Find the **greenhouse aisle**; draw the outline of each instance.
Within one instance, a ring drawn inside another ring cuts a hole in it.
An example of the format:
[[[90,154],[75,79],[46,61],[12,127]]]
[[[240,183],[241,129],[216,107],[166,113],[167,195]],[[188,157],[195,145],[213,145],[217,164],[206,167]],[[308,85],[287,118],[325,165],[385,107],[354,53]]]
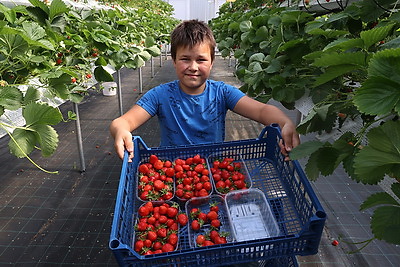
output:
[[[79,105],[86,171],[81,173],[74,122],[63,123],[56,126],[60,141],[57,151],[51,158],[41,158],[38,152],[32,153],[32,159],[47,171],[58,171],[58,174],[49,174],[38,169],[26,159],[17,159],[9,154],[7,145],[9,137],[0,138],[0,164],[1,174],[0,197],[0,266],[55,266],[59,265],[96,266],[117,266],[112,252],[108,248],[108,244],[120,174],[121,162],[114,153],[113,141],[108,132],[109,122],[119,115],[117,97],[107,97],[96,91],[91,91],[90,95]],[[350,180],[340,168],[331,177],[322,177],[312,183],[317,194],[328,215],[319,251],[315,256],[296,257],[300,266],[397,266],[400,262],[400,248],[380,241],[374,241],[358,253],[350,253],[360,247],[351,243],[364,241],[372,237],[369,228],[370,211],[358,212],[360,204],[369,194],[380,191],[378,187],[361,185]],[[227,140],[237,140],[257,137],[263,127],[229,112],[227,124]],[[155,75],[152,79],[149,63],[143,69],[143,91],[176,78],[171,60],[163,61],[162,67],[155,58]],[[140,95],[138,70],[121,70],[124,112],[133,104]],[[217,57],[213,71],[212,79],[223,80],[234,85],[240,85],[233,75],[233,70],[228,61]],[[141,136],[148,146],[156,146],[159,141],[157,120],[153,119],[133,133]],[[73,108],[69,102],[60,106],[64,115]],[[298,117],[295,111],[286,111],[294,121]],[[334,239],[339,240],[339,245],[333,247],[331,243]],[[303,141],[313,137],[302,137]]]

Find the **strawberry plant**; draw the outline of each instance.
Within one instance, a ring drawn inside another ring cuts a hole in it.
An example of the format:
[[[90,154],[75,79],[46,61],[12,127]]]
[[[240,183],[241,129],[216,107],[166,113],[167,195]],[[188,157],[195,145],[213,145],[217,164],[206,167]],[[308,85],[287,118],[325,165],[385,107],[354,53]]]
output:
[[[34,163],[28,156],[36,148],[40,149],[43,156],[51,156],[57,148],[58,136],[53,126],[61,122],[76,118],[72,112],[68,112],[68,119],[64,119],[59,109],[43,102],[69,101],[80,103],[90,88],[89,81],[94,78],[99,82],[113,80],[112,76],[105,68],[108,64],[118,70],[123,67],[138,68],[152,56],[160,55],[159,42],[164,42],[171,29],[178,21],[167,16],[171,10],[158,14],[149,9],[145,12],[128,6],[104,10],[76,10],[68,6],[61,0],[53,0],[50,4],[37,0],[30,0],[31,6],[18,6],[10,8],[0,4],[0,115],[7,119],[7,111],[22,109],[22,114],[26,122],[25,127],[16,127],[11,120],[0,124],[0,128],[10,136],[9,148],[11,153],[18,157],[25,157]],[[152,6],[156,7],[157,0],[153,0]],[[158,19],[163,23],[154,23]],[[161,5],[169,5],[162,1]]]
[[[255,98],[266,102],[272,98],[280,102],[289,109],[293,109],[306,99],[311,106],[310,111],[298,126],[298,132],[302,134],[315,133],[327,136],[326,140],[315,140],[303,143],[291,152],[291,159],[308,158],[305,170],[310,179],[317,179],[320,175],[329,176],[338,166],[342,166],[352,179],[365,184],[376,184],[386,177],[393,180],[390,192],[383,192],[371,196],[361,205],[361,209],[375,208],[371,221],[371,227],[374,237],[395,244],[400,244],[399,224],[397,219],[400,215],[399,192],[400,172],[400,144],[398,143],[400,130],[400,97],[399,90],[400,56],[399,43],[400,17],[394,0],[380,1],[378,7],[376,1],[359,1],[333,13],[315,15],[292,7],[272,8],[260,5],[244,12],[244,3],[254,3],[252,1],[241,0],[236,12],[220,12],[220,16],[211,21],[221,53],[225,56],[233,54],[237,60],[236,76],[243,82],[242,90]],[[235,3],[226,3],[221,10],[234,10]]]

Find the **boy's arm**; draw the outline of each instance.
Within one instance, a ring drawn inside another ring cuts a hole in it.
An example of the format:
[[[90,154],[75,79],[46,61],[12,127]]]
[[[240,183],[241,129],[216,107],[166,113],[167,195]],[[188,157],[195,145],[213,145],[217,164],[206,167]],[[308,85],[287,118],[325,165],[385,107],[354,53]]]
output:
[[[285,144],[285,149],[287,152],[298,145],[300,142],[299,136],[296,131],[296,127],[289,117],[281,110],[279,108],[272,105],[262,103],[247,96],[243,96],[237,103],[233,111],[243,116],[266,125],[271,125],[269,124],[276,123],[280,125],[282,138]]]
[[[152,117],[145,109],[135,104],[130,110],[118,118],[114,119],[110,125],[110,132],[114,139],[114,145],[117,155],[123,160],[125,148],[129,153],[129,159],[133,158],[133,151],[132,132]]]

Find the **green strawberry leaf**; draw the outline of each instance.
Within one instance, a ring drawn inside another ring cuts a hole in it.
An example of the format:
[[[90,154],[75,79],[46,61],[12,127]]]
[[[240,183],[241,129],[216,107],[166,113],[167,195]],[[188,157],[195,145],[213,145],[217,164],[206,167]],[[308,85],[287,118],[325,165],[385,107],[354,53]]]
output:
[[[298,159],[306,157],[317,151],[319,149],[324,145],[322,142],[318,141],[309,141],[302,143],[293,149],[290,153],[290,158],[294,160],[298,160]]]
[[[366,66],[367,62],[367,54],[361,51],[357,51],[359,52],[337,53],[336,52],[326,53],[322,54],[320,58],[315,59],[314,64],[315,66],[322,67],[344,65],[349,65],[347,64],[356,65],[362,67]]]
[[[107,71],[102,67],[104,66],[97,66],[94,71],[95,79],[99,82],[110,82],[114,81],[113,76]]]
[[[367,49],[371,46],[385,39],[394,27],[394,24],[393,24],[381,27],[376,27],[370,30],[360,32],[360,36],[361,38],[364,42],[364,47]]]
[[[246,21],[242,21],[239,26],[239,27],[242,32],[247,32],[252,28],[252,24],[250,20],[249,22],[248,20]]]
[[[368,141],[368,146],[364,147],[355,157],[354,162],[355,173],[360,181],[366,184],[376,184],[383,179],[386,174],[396,173],[400,166],[400,121],[389,121],[378,127],[372,129],[367,133]]]
[[[35,88],[31,86],[29,86],[28,89],[25,94],[23,102],[25,106],[26,105],[30,103],[30,102],[34,102],[38,100],[39,100],[40,96],[40,92]]]
[[[361,112],[372,115],[384,115],[388,113],[393,109],[400,115],[400,48],[397,49],[389,49],[377,52],[371,60],[368,70],[368,78],[356,92],[354,99],[354,103]]]
[[[5,109],[12,110],[16,110],[21,107],[21,104],[23,99],[23,95],[21,91],[16,87],[10,86],[0,86],[0,107],[4,107]]]
[[[48,157],[52,155],[55,151],[57,147],[59,139],[58,140],[58,135],[54,128],[48,125],[39,124],[29,127],[35,131],[37,139],[37,141],[40,147],[42,155],[45,157]]]
[[[60,15],[69,11],[69,9],[67,5],[61,0],[53,0],[50,5],[49,12],[49,18],[51,22],[55,17]]]
[[[394,109],[400,114],[400,96],[399,83],[395,83],[392,79],[383,77],[371,77],[366,80],[362,85],[356,92],[353,100],[358,109],[362,112],[371,115],[384,115],[390,112]]]
[[[360,211],[373,207],[380,205],[399,205],[399,204],[392,196],[385,192],[379,192],[369,196],[360,206]]]
[[[54,107],[49,106],[48,104],[36,103],[30,103],[24,108],[22,113],[24,118],[25,118],[27,127],[31,127],[31,126],[40,124],[51,125],[55,125],[62,121],[62,115],[59,109]]]
[[[317,160],[317,165],[319,169],[321,174],[325,176],[331,175],[335,169],[336,169],[340,162],[338,162],[339,152],[339,151],[334,148],[330,146],[326,146],[319,149],[319,156]]]
[[[351,49],[355,47],[362,48],[364,43],[363,43],[362,39],[356,38],[358,39],[350,39],[344,38],[340,38],[328,44],[323,50],[324,51],[330,51],[328,50],[334,51],[340,49],[341,51],[345,51],[349,49]]]
[[[317,162],[320,155],[319,151],[317,151],[312,154],[311,154],[305,167],[305,172],[306,172],[309,179],[313,181],[317,180],[318,176],[319,178],[320,171],[317,165]]]
[[[46,36],[46,32],[45,31],[38,23],[34,22],[24,22],[23,21],[22,26],[26,35],[32,40],[37,41],[45,37]]]
[[[19,158],[23,158],[25,157],[32,152],[36,144],[36,136],[34,132],[28,130],[17,128],[18,129],[14,129],[13,133],[11,135],[11,139],[8,144],[10,152],[10,153]]]
[[[147,48],[146,47],[146,51],[152,55],[150,56],[156,57],[160,55],[161,53],[161,52],[158,46],[155,45]]]
[[[374,212],[371,221],[371,225],[372,231],[375,237],[381,240],[394,244],[400,244],[400,206],[384,206],[382,207],[378,207]]]
[[[315,79],[314,87],[316,87],[328,82],[342,75],[352,71],[358,69],[359,67],[355,65],[340,65],[336,66],[331,66],[326,68],[324,73],[319,76]]]

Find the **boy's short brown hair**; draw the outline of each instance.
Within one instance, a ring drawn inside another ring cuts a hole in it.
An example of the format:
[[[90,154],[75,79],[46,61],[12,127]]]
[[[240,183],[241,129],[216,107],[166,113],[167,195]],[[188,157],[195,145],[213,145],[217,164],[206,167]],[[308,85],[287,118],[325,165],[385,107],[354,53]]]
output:
[[[183,21],[175,28],[171,34],[171,55],[174,61],[176,58],[177,47],[187,47],[191,48],[199,44],[204,42],[208,42],[210,47],[212,61],[214,61],[215,56],[215,52],[216,42],[214,38],[212,30],[209,27],[205,22],[196,19],[192,20],[187,20]]]

